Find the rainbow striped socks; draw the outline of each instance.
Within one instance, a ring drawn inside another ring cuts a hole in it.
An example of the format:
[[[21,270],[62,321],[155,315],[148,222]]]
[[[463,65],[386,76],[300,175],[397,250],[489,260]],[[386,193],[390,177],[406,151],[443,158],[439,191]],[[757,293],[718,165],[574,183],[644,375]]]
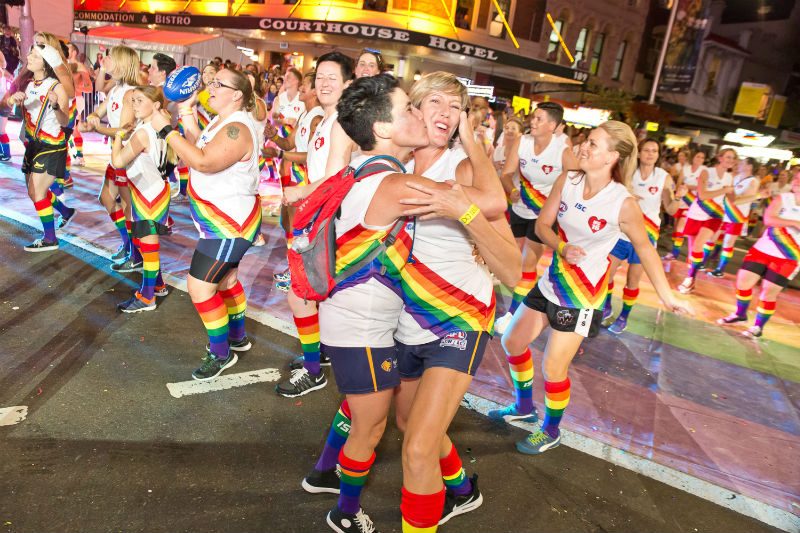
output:
[[[73,215],[74,210],[66,206],[59,198],[64,192],[62,185],[55,182],[48,191],[48,197],[54,210],[58,212],[62,217],[68,217]]]
[[[685,238],[683,233],[677,232],[673,232],[672,237],[673,244],[671,253],[676,260],[680,254],[681,249]],[[677,224],[677,220],[675,223]]]
[[[321,455],[315,466],[316,470],[324,472],[335,468],[338,461],[339,453],[346,441],[350,430],[351,422],[351,414],[346,398],[342,403],[334,419]]]
[[[74,147],[75,157],[77,159],[83,159],[83,139],[81,134],[77,127],[75,128],[70,139],[70,144]]]
[[[152,303],[154,300],[154,294],[157,277],[160,269],[160,260],[159,253],[160,247],[159,243],[150,244],[139,241],[138,244],[143,260],[143,277],[141,289],[140,288],[141,299],[147,303]]]
[[[132,237],[132,221],[128,220],[125,220],[125,224],[126,232],[128,239],[128,243],[129,257],[132,262],[135,263],[142,261],[142,257],[140,252],[135,241]]]
[[[720,259],[716,271],[723,272],[731,258],[733,257],[734,251],[734,247],[732,246],[727,248],[723,247],[720,255]]]
[[[531,291],[536,284],[537,277],[537,273],[535,270],[530,272],[523,272],[521,280],[514,289],[512,295],[512,301],[508,311],[513,315],[516,310],[530,291]]]
[[[559,425],[570,398],[570,381],[567,377],[564,381],[557,382],[547,381],[544,382],[545,390],[545,416],[542,427],[543,431],[553,438],[559,437]]]
[[[339,509],[344,513],[355,515],[360,509],[360,496],[369,474],[370,469],[375,460],[376,456],[374,452],[366,461],[358,461],[348,457],[343,448],[339,454],[339,465],[341,466],[340,489],[338,504]]]
[[[228,312],[223,299],[218,292],[214,296],[203,302],[193,302],[207,331],[209,338],[209,351],[217,359],[226,359],[229,354],[228,331]]]
[[[462,462],[454,445],[452,445],[451,449],[447,456],[440,459],[440,467],[445,488],[449,490],[454,494],[458,496],[469,494],[472,490],[472,483],[465,473]]]
[[[228,335],[229,339],[236,341],[241,341],[246,336],[245,329],[246,296],[241,283],[237,280],[236,284],[232,288],[225,290],[219,290],[218,292],[223,299],[227,308],[229,324],[229,330]]]
[[[184,165],[185,166],[178,166],[177,168],[179,179],[179,193],[185,197],[187,193],[187,188],[189,177],[190,172],[188,167]]]
[[[736,315],[740,317],[746,317],[748,308],[750,304],[752,297],[752,288],[747,290],[741,290],[737,289],[736,294]]]
[[[125,217],[124,213],[122,209],[118,209],[110,214],[110,218],[116,227],[123,241],[123,245],[127,248],[129,245],[129,236],[126,225]]]
[[[758,307],[754,325],[762,329],[772,316],[775,312],[776,308],[776,301],[767,301],[761,300]]]
[[[4,158],[8,158],[11,156],[10,147],[10,140],[7,134],[3,133],[4,134],[0,134],[0,157]]]
[[[320,371],[320,341],[319,316],[317,312],[316,314],[306,317],[293,317],[298,332],[304,359],[304,366],[308,372],[314,375],[318,375]]]
[[[52,203],[49,195],[54,194],[48,190],[48,194],[45,198],[34,203],[34,207],[42,223],[44,234],[44,240],[50,242],[56,242],[57,239],[55,231],[54,214]]]
[[[639,294],[639,288],[633,289],[627,287],[623,287],[623,306],[619,316],[626,320],[632,308],[635,304]]]
[[[412,493],[403,486],[402,491],[400,508],[402,516],[402,533],[433,533],[437,531],[438,527],[438,523],[442,516],[444,507],[446,490],[443,487],[441,491],[436,493],[423,495]]]
[[[614,283],[613,279],[609,279],[606,297],[604,302],[603,311],[603,317],[604,319],[611,316],[613,314],[612,303],[612,297],[613,293]]]
[[[533,412],[532,391],[534,372],[532,354],[530,348],[521,354],[513,356],[509,355],[506,356],[509,365],[511,377],[514,388],[516,410],[518,414],[529,414]]]
[[[696,252],[692,250],[689,256],[689,268],[687,273],[687,277],[694,279],[703,263],[703,258],[704,254],[702,251]]]

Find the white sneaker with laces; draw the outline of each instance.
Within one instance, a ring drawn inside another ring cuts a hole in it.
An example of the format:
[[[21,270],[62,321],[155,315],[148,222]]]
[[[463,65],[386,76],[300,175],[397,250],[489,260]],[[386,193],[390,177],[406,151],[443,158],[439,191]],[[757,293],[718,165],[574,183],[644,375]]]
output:
[[[496,333],[502,335],[510,324],[513,316],[510,312],[506,312],[503,316],[495,320],[494,328]]]

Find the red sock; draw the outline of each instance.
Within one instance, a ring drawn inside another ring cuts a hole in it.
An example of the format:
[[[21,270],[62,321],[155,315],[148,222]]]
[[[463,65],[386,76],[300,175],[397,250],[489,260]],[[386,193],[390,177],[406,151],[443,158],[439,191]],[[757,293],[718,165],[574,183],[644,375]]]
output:
[[[400,506],[402,517],[404,523],[416,528],[429,528],[436,527],[442,516],[445,500],[445,488],[436,493],[423,495],[411,493],[403,486]]]

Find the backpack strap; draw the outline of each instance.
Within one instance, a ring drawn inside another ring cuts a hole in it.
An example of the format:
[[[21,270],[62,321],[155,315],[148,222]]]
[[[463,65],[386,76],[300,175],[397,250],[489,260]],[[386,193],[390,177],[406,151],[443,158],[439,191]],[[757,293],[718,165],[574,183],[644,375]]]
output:
[[[37,139],[41,130],[42,122],[46,110],[49,105],[46,98],[41,106],[39,115],[36,120],[35,125],[35,130],[34,137]],[[48,89],[45,96],[50,93],[49,92],[53,91],[55,87],[59,84],[58,80],[55,80]]]
[[[369,158],[360,165],[354,172],[356,181],[378,172],[388,171],[397,172],[398,170],[403,173],[407,172],[403,164],[394,157],[386,155],[377,155]],[[394,164],[392,165],[386,164],[386,162]],[[378,163],[381,161],[386,161],[383,163]]]

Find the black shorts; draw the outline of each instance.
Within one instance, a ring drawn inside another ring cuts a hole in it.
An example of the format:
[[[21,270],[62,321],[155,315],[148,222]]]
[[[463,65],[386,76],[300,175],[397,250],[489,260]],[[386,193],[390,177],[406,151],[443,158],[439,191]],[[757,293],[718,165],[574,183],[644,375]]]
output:
[[[46,173],[56,178],[64,178],[66,173],[67,145],[49,145],[36,141],[32,141],[27,144],[24,155],[21,169],[23,174],[42,173]]]
[[[192,259],[189,274],[196,279],[210,283],[219,283],[231,269],[238,267],[241,260],[252,244],[249,240],[241,238],[233,239],[200,239],[198,243]]]
[[[373,348],[365,347],[337,347],[322,345],[322,350],[331,360],[331,364],[339,391],[344,394],[366,394],[394,388],[400,384],[396,347]]]
[[[534,242],[542,244],[542,242],[536,234],[535,231],[536,223],[538,219],[527,219],[520,216],[513,211],[513,208],[509,208],[510,220],[510,224],[514,238],[526,238]]]
[[[132,221],[131,234],[133,238],[140,239],[152,235],[169,235],[170,231],[166,226],[152,220],[141,220],[137,221]]]
[[[399,377],[407,379],[420,378],[426,369],[434,367],[449,368],[469,375],[474,376],[481,363],[487,344],[491,337],[488,333],[479,331],[457,331],[429,343],[418,345],[408,345],[397,342]]]
[[[522,301],[526,306],[547,316],[550,327],[556,331],[573,332],[587,338],[595,337],[599,332],[602,315],[601,310],[591,309],[579,309],[563,307],[548,300],[542,293],[537,284]]]

